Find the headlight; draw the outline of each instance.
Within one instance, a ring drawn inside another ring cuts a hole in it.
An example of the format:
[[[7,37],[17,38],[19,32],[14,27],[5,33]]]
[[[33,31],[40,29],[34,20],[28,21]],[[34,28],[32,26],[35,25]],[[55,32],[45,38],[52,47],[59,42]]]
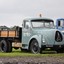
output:
[[[41,40],[44,44],[45,42],[45,37],[44,39],[43,35],[41,35]]]
[[[45,39],[43,37],[43,43],[45,43]]]
[[[62,34],[58,31],[56,31],[55,38],[55,39],[57,42],[61,42],[63,39]]]

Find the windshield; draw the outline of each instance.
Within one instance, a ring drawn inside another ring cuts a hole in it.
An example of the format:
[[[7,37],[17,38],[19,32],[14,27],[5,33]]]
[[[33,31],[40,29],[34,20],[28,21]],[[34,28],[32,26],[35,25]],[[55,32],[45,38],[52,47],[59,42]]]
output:
[[[32,27],[35,28],[53,28],[54,26],[54,25],[53,21],[49,20],[39,20],[35,21],[36,20],[32,21]]]

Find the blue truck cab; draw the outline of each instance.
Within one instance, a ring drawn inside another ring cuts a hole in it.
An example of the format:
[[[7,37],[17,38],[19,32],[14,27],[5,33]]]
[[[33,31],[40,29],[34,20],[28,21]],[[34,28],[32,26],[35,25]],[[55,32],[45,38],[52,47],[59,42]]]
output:
[[[60,30],[64,35],[64,18],[60,18],[56,20],[56,29]]]

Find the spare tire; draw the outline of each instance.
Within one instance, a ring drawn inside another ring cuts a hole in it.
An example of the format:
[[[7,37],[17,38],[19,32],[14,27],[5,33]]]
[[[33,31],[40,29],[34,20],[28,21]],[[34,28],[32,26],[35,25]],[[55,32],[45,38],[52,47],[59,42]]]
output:
[[[61,33],[62,32],[56,31],[55,37],[55,41],[60,42],[63,40],[63,37]]]

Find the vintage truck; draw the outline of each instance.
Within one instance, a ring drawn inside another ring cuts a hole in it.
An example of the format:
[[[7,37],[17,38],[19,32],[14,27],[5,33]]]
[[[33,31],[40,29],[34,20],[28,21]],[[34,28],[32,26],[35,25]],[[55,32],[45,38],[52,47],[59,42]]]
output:
[[[6,52],[12,52],[12,47],[17,48],[21,48],[22,51],[26,50],[25,51],[27,50],[33,53],[41,53],[43,49],[44,50],[46,48],[51,48],[57,51],[60,51],[62,49],[63,52],[64,48],[64,42],[62,41],[64,41],[62,33],[58,30],[54,28],[54,21],[52,19],[44,18],[31,18],[23,20],[22,27],[18,27],[14,30],[3,30],[5,29],[0,30],[0,47],[1,51]]]

